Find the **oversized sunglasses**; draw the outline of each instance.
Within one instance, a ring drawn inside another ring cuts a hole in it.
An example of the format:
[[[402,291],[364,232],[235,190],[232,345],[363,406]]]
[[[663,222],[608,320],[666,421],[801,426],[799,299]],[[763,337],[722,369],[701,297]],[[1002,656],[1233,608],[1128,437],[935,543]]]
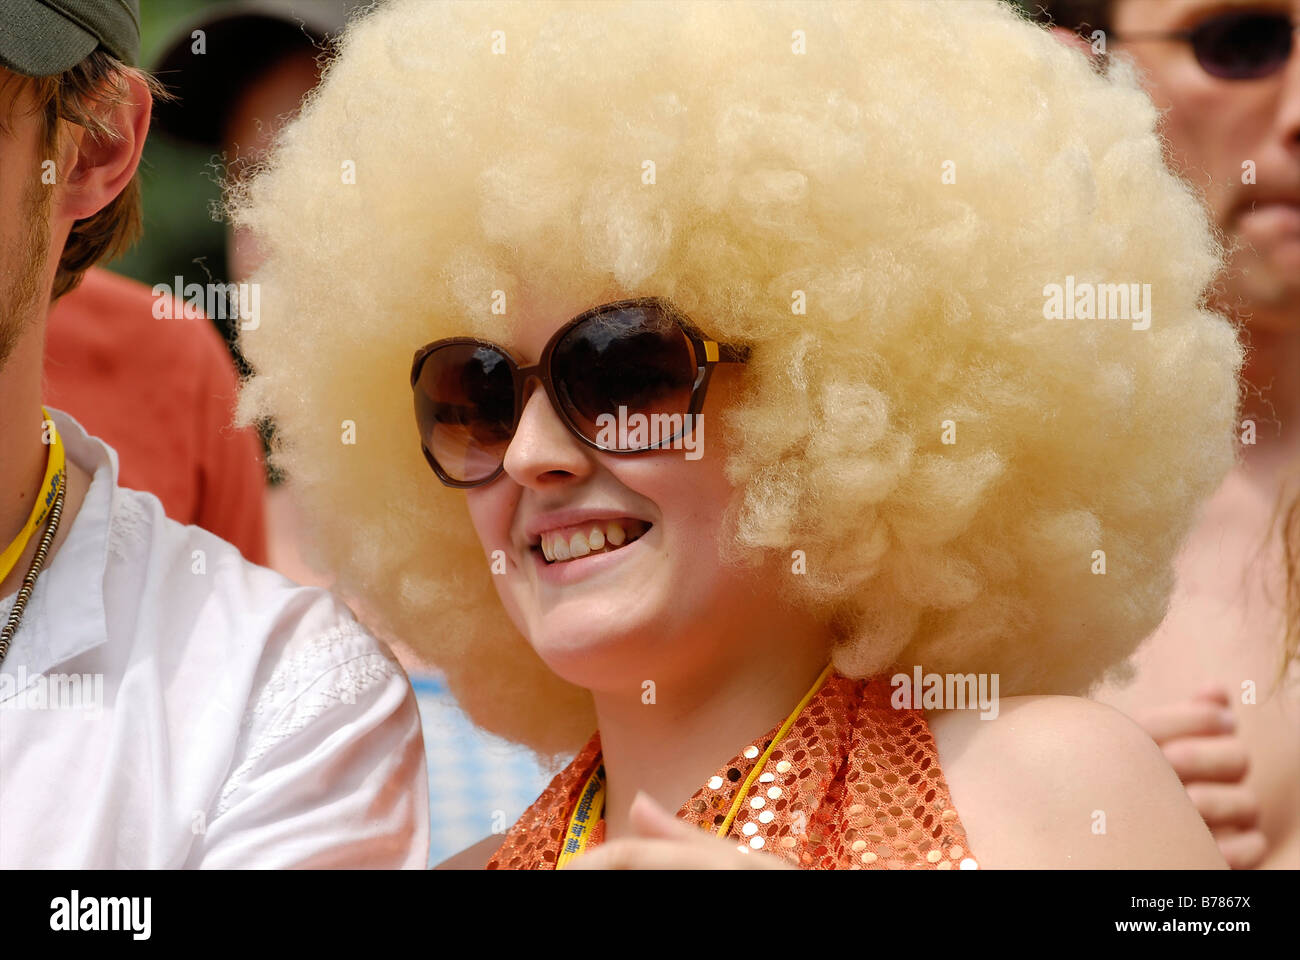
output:
[[[653,297],[624,300],[598,306],[570,320],[548,340],[536,365],[522,367],[506,349],[490,342],[462,336],[435,341],[415,352],[411,372],[415,412],[425,458],[441,481],[448,486],[466,488],[489,483],[503,472],[505,454],[522,417],[528,380],[539,380],[554,410],[573,435],[594,449],[621,454],[665,448],[689,431],[702,408],[707,386],[717,363],[744,363],[749,350],[710,340],[667,300]],[[672,426],[672,432],[609,431],[611,420],[624,424],[636,413]]]
[[[1257,79],[1274,74],[1285,66],[1293,51],[1296,26],[1284,11],[1241,10],[1226,12],[1209,17],[1189,29],[1167,32],[1142,32],[1117,36],[1121,41],[1172,39],[1188,42],[1200,67],[1209,74],[1222,79],[1235,80]]]

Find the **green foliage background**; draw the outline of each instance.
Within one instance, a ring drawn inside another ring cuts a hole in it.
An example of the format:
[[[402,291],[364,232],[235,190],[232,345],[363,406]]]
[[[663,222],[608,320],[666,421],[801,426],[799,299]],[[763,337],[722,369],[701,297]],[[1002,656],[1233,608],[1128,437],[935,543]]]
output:
[[[145,145],[142,166],[144,237],[135,247],[108,265],[110,269],[151,285],[160,282],[169,283],[179,274],[188,281],[203,280],[205,266],[215,279],[225,279],[226,267],[224,228],[214,217],[220,194],[219,182],[220,156],[173,140],[154,129]],[[142,0],[142,66],[152,68],[164,50],[187,25],[211,8],[223,6],[230,0]],[[230,63],[229,70],[253,69],[254,64]]]

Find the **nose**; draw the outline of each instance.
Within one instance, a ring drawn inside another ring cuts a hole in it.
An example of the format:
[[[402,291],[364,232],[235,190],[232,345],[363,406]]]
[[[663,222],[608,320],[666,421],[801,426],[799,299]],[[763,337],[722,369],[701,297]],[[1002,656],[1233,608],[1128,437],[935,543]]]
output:
[[[537,378],[530,378],[530,384],[526,385],[524,407],[519,423],[503,459],[504,471],[521,486],[543,489],[562,483],[584,479],[591,474],[593,467],[592,451],[587,448],[571,433],[552,406],[546,393]]]

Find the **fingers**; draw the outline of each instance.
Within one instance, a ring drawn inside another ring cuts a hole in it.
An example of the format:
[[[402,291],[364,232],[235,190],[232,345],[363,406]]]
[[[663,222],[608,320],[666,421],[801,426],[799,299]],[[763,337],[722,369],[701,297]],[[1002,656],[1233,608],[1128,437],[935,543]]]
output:
[[[1236,725],[1225,689],[1216,685],[1204,688],[1187,700],[1146,712],[1137,719],[1156,742],[1186,787],[1187,793],[1212,833],[1222,855],[1232,869],[1249,869],[1261,862],[1267,850],[1267,839],[1257,827],[1260,816],[1259,803],[1254,793],[1243,784],[1249,765],[1249,756],[1245,744],[1235,736]]]
[[[602,870],[735,869],[796,869],[776,856],[739,848],[735,840],[718,838],[709,830],[703,830],[678,820],[657,804],[645,793],[639,791],[629,811],[629,819],[634,835],[609,842],[573,860],[567,869]]]
[[[681,853],[673,845],[661,840],[637,839],[623,839],[609,842],[574,859],[567,867],[572,870],[619,870],[642,869],[648,870],[677,868]]]
[[[680,841],[656,839],[624,838],[603,845],[577,858],[569,865],[567,869],[612,870],[724,869],[766,868],[768,864],[760,861],[776,861],[773,857],[741,855],[733,846],[730,850],[724,845],[709,849],[683,845]],[[779,869],[781,865],[777,860],[773,865]]]
[[[1259,823],[1260,807],[1254,792],[1242,786],[1217,783],[1197,783],[1189,783],[1185,788],[1198,811],[1209,827],[1215,831],[1225,827],[1248,831]]]
[[[630,825],[638,837],[650,839],[680,840],[693,838],[699,831],[680,821],[665,810],[643,791],[638,791],[629,811]]]
[[[1226,704],[1226,695],[1219,691],[1220,696],[1202,696],[1199,692],[1195,698],[1146,711],[1134,718],[1156,742],[1162,746],[1175,738],[1216,736],[1235,731],[1236,725],[1235,718]]]
[[[1212,684],[1199,690],[1194,694],[1192,699],[1216,703],[1224,707],[1229,706],[1228,692],[1224,687],[1216,684]]]
[[[1240,832],[1226,833],[1221,836],[1219,832],[1215,832],[1215,839],[1221,853],[1232,869],[1251,869],[1261,862],[1267,850],[1267,839],[1260,830],[1250,830]]]
[[[1198,781],[1234,783],[1244,778],[1249,765],[1248,753],[1242,741],[1236,737],[1219,735],[1172,739],[1162,745],[1163,754],[1185,785]]]

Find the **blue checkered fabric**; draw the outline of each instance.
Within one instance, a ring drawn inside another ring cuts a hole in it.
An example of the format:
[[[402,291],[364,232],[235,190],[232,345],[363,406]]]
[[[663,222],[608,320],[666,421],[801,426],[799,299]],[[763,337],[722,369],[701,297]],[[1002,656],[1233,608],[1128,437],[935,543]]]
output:
[[[430,824],[430,862],[431,867],[494,833],[503,834],[541,793],[553,775],[543,771],[532,752],[477,729],[456,705],[442,678],[438,674],[414,673],[410,675],[421,715],[429,778]]]

